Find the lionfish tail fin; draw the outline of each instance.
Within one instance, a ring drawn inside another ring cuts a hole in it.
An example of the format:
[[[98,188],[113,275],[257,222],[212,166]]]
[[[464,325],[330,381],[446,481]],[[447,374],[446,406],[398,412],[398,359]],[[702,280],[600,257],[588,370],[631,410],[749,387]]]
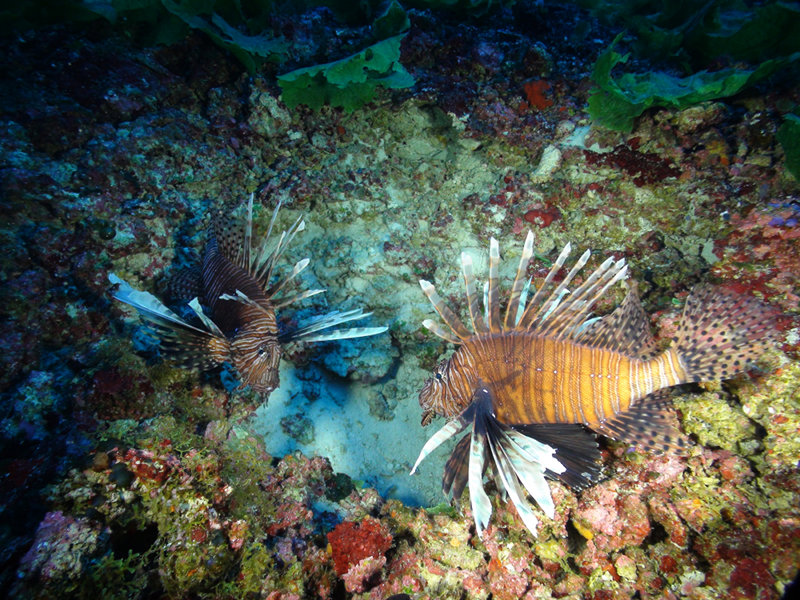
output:
[[[118,288],[111,295],[117,300],[135,308],[141,317],[155,327],[163,350],[171,362],[188,367],[197,367],[204,370],[210,369],[228,360],[230,352],[229,342],[213,322],[203,312],[196,297],[189,305],[198,316],[206,329],[202,329],[188,323],[167,307],[152,294],[135,289],[115,274],[110,272],[109,281]]]
[[[385,332],[389,328],[385,326],[371,327],[357,327],[332,331],[322,332],[347,322],[362,319],[370,316],[372,312],[364,312],[361,308],[348,311],[335,311],[315,317],[291,332],[281,335],[280,340],[285,343],[294,342],[313,342],[332,341],[372,336]]]
[[[686,303],[678,332],[674,340],[673,349],[687,373],[688,381],[707,381],[727,379],[743,371],[772,345],[776,333],[776,311],[758,300],[720,288],[708,286],[700,286],[692,291]]]

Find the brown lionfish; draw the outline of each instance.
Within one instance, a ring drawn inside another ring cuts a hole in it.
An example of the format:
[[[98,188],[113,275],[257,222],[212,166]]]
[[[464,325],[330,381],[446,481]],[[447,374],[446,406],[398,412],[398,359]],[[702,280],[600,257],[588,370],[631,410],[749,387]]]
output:
[[[501,491],[509,497],[527,528],[536,536],[537,519],[527,501],[526,491],[551,519],[555,508],[545,476],[556,477],[577,490],[594,482],[600,474],[600,452],[593,431],[651,449],[679,449],[685,444],[681,433],[673,427],[671,401],[664,389],[684,383],[727,379],[741,371],[769,345],[776,319],[766,306],[753,299],[706,286],[695,288],[686,303],[681,324],[670,348],[659,352],[633,285],[617,310],[603,318],[591,317],[591,308],[616,283],[626,278],[625,260],[607,259],[579,285],[567,288],[591,256],[588,249],[559,282],[557,278],[571,250],[567,243],[541,285],[528,302],[531,280],[526,275],[533,252],[533,233],[528,233],[502,321],[498,288],[499,247],[495,238],[490,241],[488,281],[484,288],[484,314],[480,311],[472,260],[465,252],[461,259],[472,332],[446,306],[432,284],[421,279],[421,288],[449,329],[427,319],[422,323],[428,330],[458,347],[451,357],[439,364],[420,392],[424,426],[436,413],[450,420],[426,442],[411,472],[442,442],[471,426],[471,432],[459,441],[445,465],[442,490],[457,499],[468,484],[472,510],[478,534],[483,535],[493,508],[483,486],[484,470],[489,470]]]
[[[261,394],[269,394],[279,383],[279,362],[285,345],[292,342],[317,342],[371,336],[386,331],[386,327],[362,327],[322,332],[343,323],[364,318],[372,314],[358,309],[321,315],[290,331],[280,332],[276,320],[276,310],[324,291],[324,289],[297,290],[297,277],[309,264],[308,258],[298,261],[288,274],[273,281],[276,265],[295,235],[306,227],[301,215],[287,231],[282,232],[273,249],[269,250],[270,238],[280,205],[276,206],[266,235],[257,250],[251,247],[253,199],[250,195],[244,227],[219,217],[214,219],[199,272],[193,270],[194,280],[183,275],[181,287],[195,296],[189,305],[201,322],[197,326],[190,324],[168,308],[151,294],[136,290],[113,273],[109,275],[110,282],[118,285],[113,297],[136,308],[141,316],[156,327],[167,355],[179,365],[207,370],[228,362],[237,370],[243,387],[248,385]],[[210,313],[204,311],[201,300]]]

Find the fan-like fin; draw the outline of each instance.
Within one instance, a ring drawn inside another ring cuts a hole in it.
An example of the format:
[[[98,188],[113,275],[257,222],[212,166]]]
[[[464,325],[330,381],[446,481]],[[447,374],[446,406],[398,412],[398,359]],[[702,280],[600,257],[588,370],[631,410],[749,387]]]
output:
[[[198,298],[194,297],[189,303],[189,306],[198,317],[212,335],[216,337],[223,338],[225,337],[223,333],[215,323],[204,312]]]
[[[501,489],[504,489],[526,527],[536,536],[538,520],[531,509],[518,482],[517,474],[502,442],[491,435],[489,445],[494,462],[495,472],[501,484]]]
[[[647,451],[664,452],[668,451],[684,455],[688,443],[687,439],[677,426],[677,418],[671,406],[669,390],[664,389],[646,397],[627,410],[608,419],[596,428],[598,432],[615,439],[627,442]]]
[[[270,315],[274,313],[272,309],[264,307],[256,301],[250,298],[238,289],[236,289],[235,295],[227,294],[223,294],[219,296],[219,300],[228,300],[238,302],[250,306]]]
[[[545,314],[555,308],[544,299],[553,299],[552,286],[552,282],[556,274],[560,271],[571,251],[571,244],[568,242],[561,251],[556,261],[546,276],[545,280],[536,292],[526,308],[524,313],[520,321],[520,327],[527,330],[536,320],[541,314]]]
[[[468,482],[468,474],[469,456],[471,436],[465,435],[456,445],[445,465],[442,483],[442,490],[446,496],[452,494],[452,498],[459,498],[462,494]]]
[[[591,250],[586,250],[572,267],[564,278],[555,288],[547,299],[543,302],[541,307],[532,320],[532,324],[539,322],[535,329],[543,334],[550,330],[554,329],[558,321],[554,316],[562,311],[565,305],[562,301],[566,295],[570,293],[568,286],[577,273],[584,267],[591,255]],[[554,268],[558,265],[563,263],[560,256]],[[541,311],[545,311],[543,315]]]
[[[167,307],[152,294],[137,290],[113,273],[108,276],[110,282],[119,287],[111,294],[114,298],[135,308],[143,318],[162,326],[193,331],[200,335],[211,335],[207,332],[192,326]]]
[[[533,254],[533,247],[534,237],[533,233],[529,230],[524,243],[521,257],[514,281],[511,290],[504,323],[504,328],[507,330],[516,327],[520,317],[517,313],[520,305],[524,308],[524,299],[521,299],[526,280],[527,278],[529,286],[530,281],[527,276],[527,271],[530,260]]]
[[[237,223],[231,216],[218,211],[214,216],[212,220],[212,226],[213,236],[216,241],[217,247],[221,255],[237,266],[244,267],[242,263],[242,250],[245,234],[244,228],[241,223]]]
[[[472,259],[466,252],[462,252],[461,257],[463,273],[470,317],[474,331],[478,334],[488,333],[488,329],[481,315],[477,293]]]
[[[323,289],[310,289],[298,293],[285,299],[278,303],[274,304],[274,309],[277,311],[287,306],[318,294],[323,293],[327,290]]]
[[[427,441],[423,447],[409,475],[413,475],[421,462],[433,451],[445,441],[462,431],[468,426],[473,418],[474,408],[471,404],[465,411],[455,418],[450,420],[432,436]]]
[[[191,298],[197,297],[202,295],[202,270],[197,266],[182,269],[170,278],[167,284],[167,292],[168,300],[172,301],[175,300],[186,301]]]
[[[272,215],[268,229],[255,253],[251,253],[251,258],[248,270],[256,279],[261,279],[259,273],[261,269],[265,264],[268,259],[268,252],[267,250],[277,216],[282,204],[282,200],[278,200]]]
[[[534,316],[530,318],[530,312],[523,317],[530,320],[524,322],[532,333],[543,335],[557,339],[573,338],[581,332],[593,306],[606,292],[610,286],[626,276],[627,270],[624,260],[615,261],[610,257],[589,275],[584,283],[567,295],[568,291],[564,283],[570,280],[587,261],[590,255],[587,250],[572,269],[563,282],[556,287]],[[534,310],[532,305],[528,310]]]
[[[648,319],[641,305],[638,294],[634,285],[630,285],[629,290],[622,304],[610,314],[600,319],[595,320],[575,336],[575,341],[590,346],[614,351],[643,360],[650,360],[659,354],[659,349],[651,332]]]
[[[290,273],[282,278],[269,290],[270,298],[274,298],[284,289],[286,285],[295,280],[298,274],[302,272],[308,265],[310,261],[308,257],[297,262]]]
[[[287,231],[282,232],[274,249],[268,253],[267,248],[269,241],[269,236],[264,238],[260,247],[251,263],[250,271],[254,278],[259,281],[267,293],[268,297],[272,297],[283,284],[280,279],[273,287],[269,287],[276,265],[296,235],[305,229],[305,223],[301,214]],[[276,207],[270,227],[271,231],[278,208]]]
[[[623,259],[610,263],[609,268],[604,270],[596,282],[586,282],[575,291],[567,302],[558,307],[555,317],[548,325],[553,336],[557,339],[573,338],[580,331],[583,325],[589,317],[591,310],[596,302],[605,295],[610,287],[627,276],[627,267]]]
[[[172,362],[188,367],[196,367],[206,370],[214,367],[229,359],[230,351],[229,342],[214,323],[204,314],[196,298],[189,304],[209,330],[204,330],[189,324],[168,308],[152,294],[137,290],[111,272],[109,278],[110,282],[119,287],[111,294],[114,298],[135,308],[141,317],[155,326],[163,349]]]
[[[556,477],[574,489],[582,489],[596,482],[599,478],[602,470],[601,455],[595,435],[579,424],[532,424],[528,425],[515,425],[513,429],[529,438],[556,449],[555,458],[564,470],[559,472],[548,467],[548,475]],[[513,438],[519,443],[519,438]]]
[[[468,474],[468,480],[470,495],[470,502],[478,536],[482,538],[484,531],[488,525],[492,512],[492,505],[483,485],[483,475],[485,464],[485,456],[487,444],[487,434],[484,420],[476,417],[473,423],[470,446]]]
[[[458,338],[463,341],[472,336],[460,320],[450,309],[436,292],[435,287],[429,282],[425,280],[420,280],[419,283],[423,292],[427,297],[445,323]]]
[[[776,323],[777,311],[752,297],[734,293],[723,288],[700,286],[694,289],[687,300],[679,328],[672,349],[677,354],[691,381],[710,381],[727,379],[746,369],[747,365],[764,353],[773,344],[777,330]]]
[[[545,477],[547,465],[563,470],[563,466],[553,458],[554,449],[543,444],[544,448],[540,457],[532,459],[528,453],[521,451],[521,447],[515,440],[523,436],[519,433],[511,430],[516,435],[504,435],[501,441],[504,451],[509,459],[509,463],[515,475],[522,483],[528,494],[532,497],[547,516],[552,519],[555,515],[555,508],[550,487]],[[535,535],[535,530],[531,530]]]

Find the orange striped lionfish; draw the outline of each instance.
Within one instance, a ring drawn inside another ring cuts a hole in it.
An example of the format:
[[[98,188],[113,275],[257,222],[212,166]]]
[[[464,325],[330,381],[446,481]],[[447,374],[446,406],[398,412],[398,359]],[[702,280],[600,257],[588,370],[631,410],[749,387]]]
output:
[[[703,285],[695,289],[686,302],[680,327],[669,349],[659,351],[633,285],[618,309],[603,318],[591,317],[591,308],[615,283],[627,278],[624,260],[607,259],[579,284],[569,286],[590,258],[588,249],[558,282],[558,277],[571,251],[568,243],[538,289],[531,292],[527,270],[533,254],[533,233],[528,233],[502,321],[498,285],[499,246],[495,238],[490,241],[488,281],[484,288],[484,313],[480,311],[472,260],[465,252],[461,256],[471,331],[455,316],[428,281],[419,281],[423,291],[448,328],[426,319],[422,325],[457,348],[452,356],[438,365],[419,395],[425,426],[436,413],[450,420],[425,443],[411,473],[440,443],[470,427],[472,431],[458,442],[445,465],[443,491],[457,499],[468,484],[477,534],[483,535],[493,508],[483,485],[483,473],[489,469],[500,491],[511,500],[526,527],[535,535],[538,522],[527,500],[527,492],[551,519],[555,509],[546,476],[556,477],[577,490],[594,482],[600,474],[600,453],[594,432],[652,449],[680,449],[685,441],[673,424],[670,396],[660,391],[683,383],[726,379],[741,371],[767,348],[775,326],[775,317],[766,306],[753,299]]]
[[[298,261],[289,273],[273,280],[278,262],[293,239],[306,225],[301,215],[287,231],[282,232],[273,249],[269,249],[271,234],[280,206],[276,206],[266,235],[257,249],[252,248],[252,228],[253,198],[251,194],[247,207],[246,219],[243,226],[218,217],[213,220],[201,267],[183,274],[180,285],[186,297],[195,297],[188,304],[200,321],[196,326],[187,322],[149,293],[136,290],[113,273],[109,275],[110,283],[119,285],[112,297],[136,308],[140,315],[155,326],[167,356],[180,365],[208,370],[227,362],[233,365],[239,374],[242,386],[248,385],[259,393],[268,394],[279,385],[279,362],[285,345],[292,342],[317,342],[372,336],[386,331],[387,327],[361,327],[329,331],[333,327],[370,316],[360,309],[332,312],[318,316],[290,331],[280,331],[276,319],[276,310],[325,291],[321,288],[298,291],[296,278],[309,264],[309,258]],[[208,309],[207,315],[200,300]]]

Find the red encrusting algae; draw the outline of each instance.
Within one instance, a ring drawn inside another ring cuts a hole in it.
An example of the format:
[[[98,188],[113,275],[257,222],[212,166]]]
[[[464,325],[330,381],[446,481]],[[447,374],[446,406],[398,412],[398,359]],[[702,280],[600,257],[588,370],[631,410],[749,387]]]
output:
[[[330,546],[336,572],[340,576],[345,574],[353,566],[368,557],[379,558],[391,547],[393,537],[386,526],[375,519],[368,517],[360,522],[345,521],[336,526],[327,536]]]

